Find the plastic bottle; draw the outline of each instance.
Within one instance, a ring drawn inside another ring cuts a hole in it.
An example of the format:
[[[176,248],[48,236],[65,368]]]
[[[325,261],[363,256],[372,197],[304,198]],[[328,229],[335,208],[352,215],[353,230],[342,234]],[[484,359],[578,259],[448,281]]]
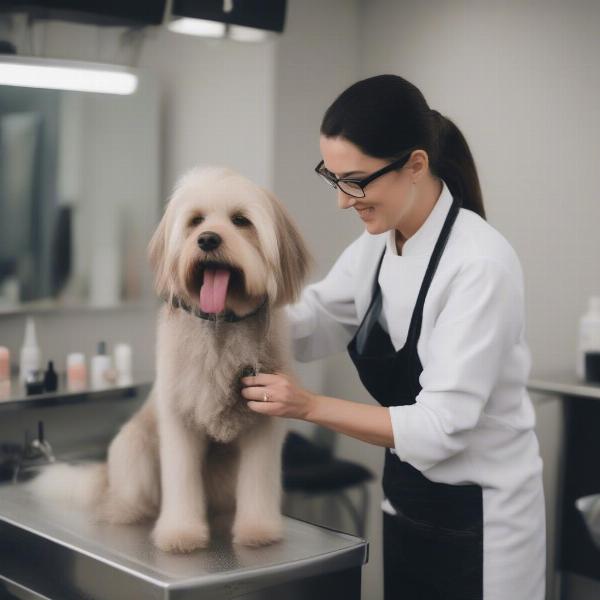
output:
[[[23,385],[27,378],[27,374],[31,371],[38,371],[40,368],[40,359],[41,353],[37,341],[34,321],[32,317],[28,317],[26,323],[24,342],[20,354],[20,361],[19,380]]]
[[[58,384],[58,377],[56,372],[54,369],[53,361],[49,361],[46,372],[44,374],[44,392],[53,392],[57,390]]]
[[[66,360],[67,382],[67,387],[69,391],[73,392],[84,391],[87,387],[87,371],[84,353],[74,352],[68,355]]]
[[[579,379],[584,381],[585,377],[585,353],[589,351],[600,352],[600,296],[594,296],[589,298],[588,305],[588,312],[580,318],[579,326],[578,347],[576,371]]]
[[[10,353],[8,348],[0,345],[0,381],[10,380]]]
[[[106,353],[106,343],[102,341],[98,343],[97,354],[92,357],[91,362],[91,388],[95,390],[105,389],[111,386],[111,358]]]
[[[116,383],[120,386],[132,385],[132,350],[130,345],[125,343],[118,343],[114,349],[114,361],[116,373]]]
[[[0,345],[0,401],[7,400],[10,396],[11,391],[10,368],[10,353],[8,348]]]

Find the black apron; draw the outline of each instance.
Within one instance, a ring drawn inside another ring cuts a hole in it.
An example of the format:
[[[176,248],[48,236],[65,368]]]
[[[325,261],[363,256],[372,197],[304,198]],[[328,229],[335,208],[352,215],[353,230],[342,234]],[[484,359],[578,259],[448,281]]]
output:
[[[384,494],[397,512],[395,517],[384,512],[384,578],[385,600],[481,600],[483,596],[483,512],[481,487],[475,484],[453,485],[429,480],[417,469],[386,449],[382,484]],[[455,198],[444,223],[428,264],[412,315],[405,345],[396,353],[389,336],[379,323],[382,305],[382,297],[378,279],[385,248],[378,263],[370,305],[355,335],[348,345],[347,349],[362,382],[371,395],[384,407],[413,404],[421,388],[419,381],[422,367],[417,351],[417,343],[420,335],[425,298],[460,207],[460,202]]]

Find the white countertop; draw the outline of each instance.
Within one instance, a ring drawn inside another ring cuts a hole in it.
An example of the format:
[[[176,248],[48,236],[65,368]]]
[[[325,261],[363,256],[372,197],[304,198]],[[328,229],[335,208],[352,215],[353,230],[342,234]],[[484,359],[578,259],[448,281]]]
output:
[[[600,399],[600,384],[593,384],[579,380],[574,373],[566,371],[564,372],[533,374],[529,380],[527,387],[529,391],[562,396],[570,396]]]

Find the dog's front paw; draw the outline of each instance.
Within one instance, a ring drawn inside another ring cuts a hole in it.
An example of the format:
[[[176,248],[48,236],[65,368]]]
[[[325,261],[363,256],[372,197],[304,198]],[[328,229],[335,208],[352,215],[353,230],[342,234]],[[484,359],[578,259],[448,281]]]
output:
[[[268,521],[262,520],[245,520],[234,523],[232,533],[233,535],[232,540],[234,544],[253,547],[264,546],[279,541],[283,538],[283,524],[281,519]]]
[[[185,553],[207,547],[210,541],[210,533],[208,525],[201,521],[196,521],[192,523],[179,522],[175,523],[171,522],[168,523],[159,519],[156,524],[152,532],[151,537],[154,544],[157,548],[166,552],[179,553]]]

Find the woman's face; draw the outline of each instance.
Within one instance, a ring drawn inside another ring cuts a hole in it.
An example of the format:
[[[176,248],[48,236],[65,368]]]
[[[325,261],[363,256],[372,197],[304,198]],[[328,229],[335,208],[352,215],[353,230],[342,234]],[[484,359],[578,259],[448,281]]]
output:
[[[355,198],[338,189],[336,190],[339,208],[353,208],[364,223],[369,233],[374,234],[398,228],[412,207],[415,195],[412,180],[413,173],[411,169],[413,155],[399,171],[388,172],[371,182],[364,188],[365,198]],[[342,137],[328,137],[320,135],[320,149],[325,168],[339,178],[343,177],[364,178],[387,165],[389,161],[364,154],[355,144]]]

